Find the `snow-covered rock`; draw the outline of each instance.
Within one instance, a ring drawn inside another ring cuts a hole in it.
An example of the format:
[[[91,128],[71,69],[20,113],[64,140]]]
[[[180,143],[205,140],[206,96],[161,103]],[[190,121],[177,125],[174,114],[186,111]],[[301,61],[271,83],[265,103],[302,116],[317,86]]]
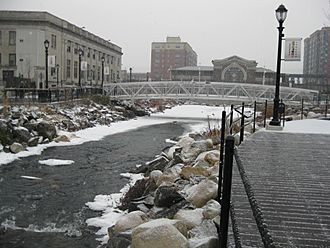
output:
[[[219,215],[220,214],[220,210],[221,206],[220,205],[216,200],[212,199],[211,200],[207,202],[207,203],[203,208],[203,210],[202,214],[205,219],[212,219]]]

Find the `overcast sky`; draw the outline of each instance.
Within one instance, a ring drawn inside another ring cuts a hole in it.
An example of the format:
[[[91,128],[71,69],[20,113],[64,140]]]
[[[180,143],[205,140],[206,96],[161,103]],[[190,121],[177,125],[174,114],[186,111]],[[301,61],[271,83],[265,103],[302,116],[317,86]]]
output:
[[[275,10],[282,2],[288,10],[288,15],[284,24],[285,28],[284,32],[286,37],[298,37],[305,38],[318,29],[330,24],[326,17],[326,13],[330,11],[329,0],[196,0],[47,0],[0,0],[0,9],[13,10],[37,10],[49,12],[78,26],[84,26],[89,31],[122,47],[124,55],[122,69],[133,68],[133,72],[145,72],[150,70],[151,41],[164,41],[167,36],[180,36],[183,41],[189,42],[198,55],[198,63],[202,65],[211,65],[212,59],[221,59],[233,55],[237,55],[247,59],[256,60],[259,66],[275,70],[276,64],[277,42],[278,32],[276,28],[278,23],[275,17]],[[289,73],[302,73],[302,62],[282,62],[283,71]]]

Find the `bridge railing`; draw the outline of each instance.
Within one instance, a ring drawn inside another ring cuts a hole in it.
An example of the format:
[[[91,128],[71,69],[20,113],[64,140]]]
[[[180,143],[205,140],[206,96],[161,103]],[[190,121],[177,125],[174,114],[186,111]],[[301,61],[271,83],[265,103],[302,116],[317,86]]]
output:
[[[110,84],[105,86],[105,91],[111,98],[118,99],[128,99],[132,100],[143,99],[166,99],[170,98],[179,99],[187,99],[222,100],[241,102],[243,101],[248,102],[269,100],[274,98],[274,86],[267,85],[240,83],[214,82],[189,82],[167,81],[161,81],[159,82],[143,82]],[[314,101],[318,95],[318,91],[297,88],[281,87],[280,97],[287,102],[291,101],[292,102],[299,101],[303,98],[307,101]]]

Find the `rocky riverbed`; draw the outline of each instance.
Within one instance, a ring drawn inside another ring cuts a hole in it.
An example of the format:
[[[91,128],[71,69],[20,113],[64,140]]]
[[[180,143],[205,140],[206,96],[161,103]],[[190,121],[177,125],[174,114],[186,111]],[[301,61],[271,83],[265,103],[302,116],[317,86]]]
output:
[[[77,102],[70,102],[65,104],[39,105],[32,106],[26,105],[17,106],[13,105],[5,107],[0,106],[0,152],[17,153],[26,150],[27,147],[33,147],[42,144],[48,143],[52,141],[59,142],[70,142],[70,136],[61,134],[61,130],[71,132],[100,125],[110,125],[114,122],[135,118],[135,117],[148,115],[153,112],[161,110],[164,105],[172,106],[171,102],[163,102],[160,105],[154,102],[148,101],[141,101],[133,104],[127,101],[115,102],[106,101],[102,99],[88,99]],[[101,101],[106,102],[105,104],[97,103]]]
[[[111,248],[133,247],[138,248],[155,248],[166,247],[170,244],[172,248],[186,247],[193,248],[213,248],[218,247],[218,238],[217,227],[220,223],[219,215],[221,207],[217,200],[220,151],[219,142],[219,133],[215,129],[202,133],[191,133],[171,142],[175,144],[165,150],[155,159],[130,172],[133,173],[142,173],[144,177],[134,183],[122,198],[114,204],[117,212],[121,213],[120,217],[108,229],[108,236],[109,240],[106,247]],[[293,107],[287,109],[286,121],[301,119],[301,113],[299,108]],[[318,118],[324,116],[319,108],[305,109],[304,118]],[[253,126],[249,125],[246,129],[245,135],[248,136]],[[236,133],[235,138],[237,144],[240,137]],[[259,118],[259,125],[262,126],[262,118]]]

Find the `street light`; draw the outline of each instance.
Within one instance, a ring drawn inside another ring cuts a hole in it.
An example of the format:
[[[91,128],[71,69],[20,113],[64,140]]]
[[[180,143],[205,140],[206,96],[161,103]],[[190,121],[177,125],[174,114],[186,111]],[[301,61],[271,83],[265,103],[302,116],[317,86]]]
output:
[[[48,90],[48,55],[49,41],[47,40],[44,41],[45,53],[45,66],[46,82],[46,87]]]
[[[129,68],[130,73],[129,74],[129,82],[132,82],[132,68]]]
[[[278,40],[278,44],[277,65],[276,77],[275,94],[273,112],[273,118],[270,122],[269,125],[276,126],[280,126],[279,113],[279,101],[280,81],[281,60],[282,40],[283,36],[284,37],[283,33],[282,33],[284,29],[283,24],[286,18],[288,10],[286,9],[284,5],[281,4],[276,10],[276,17],[279,23],[279,28],[278,26],[279,33]]]
[[[82,87],[81,82],[81,59],[83,52],[81,48],[79,48],[79,65],[78,76],[78,80],[80,88]]]
[[[101,59],[102,63],[102,95],[104,95],[104,65],[105,59],[103,55]]]

